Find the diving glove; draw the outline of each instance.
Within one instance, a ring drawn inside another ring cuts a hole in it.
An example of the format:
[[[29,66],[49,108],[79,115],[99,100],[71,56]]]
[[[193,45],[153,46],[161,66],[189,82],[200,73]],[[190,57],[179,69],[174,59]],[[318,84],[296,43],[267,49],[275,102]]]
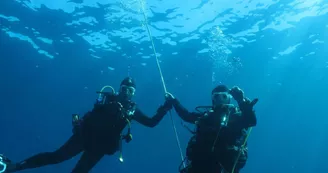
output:
[[[171,93],[167,92],[166,91],[165,98],[167,100],[174,100],[175,98]]]
[[[173,106],[171,101],[165,101],[164,106],[163,104],[163,109],[166,111],[168,111],[172,109],[172,105]]]
[[[251,100],[247,98],[245,98],[243,102],[239,103],[240,110],[244,113],[247,112],[253,112],[253,108],[256,103],[258,102],[258,98],[256,98],[252,100]]]
[[[244,94],[243,90],[236,86],[234,86],[229,92],[238,103],[239,106],[241,111],[244,112],[252,112],[253,110],[254,105],[258,102],[258,98],[251,100],[244,96]]]
[[[243,101],[244,99],[244,94],[243,90],[238,87],[239,86],[234,86],[229,92],[234,99],[239,103]]]
[[[172,109],[173,105],[173,103],[175,99],[173,95],[171,93],[167,92],[165,95],[165,102],[163,106],[162,106],[165,111],[168,111]]]

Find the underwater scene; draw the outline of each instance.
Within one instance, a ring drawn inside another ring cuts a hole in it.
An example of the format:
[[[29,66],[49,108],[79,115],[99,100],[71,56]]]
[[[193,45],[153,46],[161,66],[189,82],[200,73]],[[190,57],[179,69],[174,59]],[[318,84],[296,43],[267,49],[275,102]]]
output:
[[[327,173],[328,138],[328,0],[91,0],[0,0],[0,173],[22,172],[27,173],[229,173]]]

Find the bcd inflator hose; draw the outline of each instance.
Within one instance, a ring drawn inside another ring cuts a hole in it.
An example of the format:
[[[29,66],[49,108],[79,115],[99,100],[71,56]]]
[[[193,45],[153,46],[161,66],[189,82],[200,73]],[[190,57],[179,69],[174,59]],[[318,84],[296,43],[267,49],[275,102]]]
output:
[[[5,164],[1,155],[0,158],[0,173],[4,173],[7,167],[6,162]]]

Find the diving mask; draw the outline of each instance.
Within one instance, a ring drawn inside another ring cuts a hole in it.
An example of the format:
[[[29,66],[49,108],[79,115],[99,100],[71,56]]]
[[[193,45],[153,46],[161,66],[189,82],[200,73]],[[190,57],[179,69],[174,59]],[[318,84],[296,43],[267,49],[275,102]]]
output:
[[[216,92],[212,94],[212,99],[213,105],[219,105],[230,104],[231,102],[231,100],[232,96],[227,92]]]
[[[135,94],[136,89],[135,88],[131,86],[121,85],[120,92],[120,94],[124,95],[126,98],[131,99]]]

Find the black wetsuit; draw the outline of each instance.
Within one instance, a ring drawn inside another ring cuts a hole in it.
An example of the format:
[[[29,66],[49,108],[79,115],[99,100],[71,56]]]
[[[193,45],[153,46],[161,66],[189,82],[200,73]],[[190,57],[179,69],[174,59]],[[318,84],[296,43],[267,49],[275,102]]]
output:
[[[248,128],[256,125],[256,119],[255,114],[253,111],[240,114],[234,113],[230,114],[227,126],[221,126],[221,115],[224,110],[216,110],[213,112],[204,113],[190,112],[181,105],[178,100],[174,99],[173,105],[178,115],[185,121],[191,123],[196,124],[196,130],[193,137],[189,141],[186,153],[189,165],[180,172],[189,173],[220,173],[225,171],[231,173],[239,152],[239,150],[244,143]],[[247,158],[247,148],[241,152],[241,154],[236,164],[235,173],[245,166]],[[218,134],[219,132],[218,140],[214,142]]]
[[[104,155],[111,155],[118,151],[120,146],[121,134],[128,122],[127,119],[122,117],[126,112],[122,112],[122,108],[120,111],[117,101],[118,96],[112,96],[110,99],[111,104],[95,105],[94,109],[86,114],[81,120],[80,126],[76,127],[73,134],[65,144],[55,151],[42,153],[35,155],[18,164],[16,169],[8,172],[14,172],[27,169],[40,167],[47,165],[60,163],[73,157],[82,152],[83,154],[75,167],[72,171],[72,173],[86,173],[90,171]],[[157,113],[151,118],[148,117],[137,108],[134,107],[132,102],[121,103],[124,107],[123,111],[134,111],[134,115],[127,117],[130,120],[134,120],[147,127],[154,127],[162,120],[168,109],[166,104],[158,108]]]

